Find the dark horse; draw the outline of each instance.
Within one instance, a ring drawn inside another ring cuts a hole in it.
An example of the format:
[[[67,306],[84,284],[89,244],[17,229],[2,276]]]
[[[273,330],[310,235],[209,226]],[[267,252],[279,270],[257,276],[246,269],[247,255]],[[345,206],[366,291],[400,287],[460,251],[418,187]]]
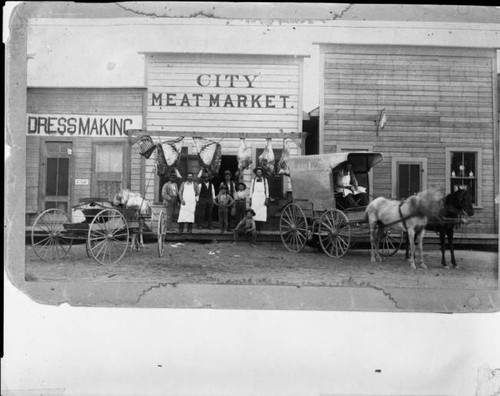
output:
[[[429,218],[426,230],[434,231],[440,236],[440,244],[442,256],[441,265],[445,268],[449,268],[445,258],[446,244],[447,237],[453,269],[458,267],[455,257],[453,240],[454,236],[454,230],[462,225],[467,223],[467,216],[473,216],[474,214],[471,195],[467,190],[458,188],[453,192],[443,198],[442,208],[437,216]],[[406,257],[408,257],[408,244],[407,242]]]

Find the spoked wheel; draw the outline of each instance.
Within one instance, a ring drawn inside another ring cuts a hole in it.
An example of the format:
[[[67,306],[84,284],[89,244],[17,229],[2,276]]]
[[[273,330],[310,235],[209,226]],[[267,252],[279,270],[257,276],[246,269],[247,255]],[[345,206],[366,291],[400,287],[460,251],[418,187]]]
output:
[[[127,251],[129,243],[129,229],[125,218],[122,213],[115,209],[105,209],[97,213],[93,219],[89,228],[87,243],[87,248],[90,255],[94,260],[101,264],[111,264],[116,263],[121,260]]]
[[[280,221],[280,233],[283,244],[289,251],[296,252],[300,252],[306,244],[307,240],[308,228],[307,219],[302,209],[295,203],[291,203],[285,207],[281,214]]]
[[[345,255],[350,245],[351,235],[349,221],[346,215],[342,212],[336,209],[332,209],[324,212],[321,216],[319,222],[318,236],[320,244],[324,252],[329,256],[333,258],[339,258]]]
[[[42,212],[36,219],[32,229],[31,236],[32,246],[37,256],[44,261],[50,261],[58,259],[62,259],[67,256],[71,248],[73,240],[65,235],[65,229],[64,225],[71,223],[69,216],[63,211],[59,209],[49,209]]]
[[[381,232],[379,239],[379,254],[385,258],[390,257],[394,255],[398,252],[402,245],[404,240],[404,233],[401,231],[391,227],[385,227]]]
[[[164,251],[165,240],[166,230],[165,219],[165,215],[163,211],[161,211],[159,215],[158,222],[157,230],[158,246],[158,253],[159,257],[163,257]]]

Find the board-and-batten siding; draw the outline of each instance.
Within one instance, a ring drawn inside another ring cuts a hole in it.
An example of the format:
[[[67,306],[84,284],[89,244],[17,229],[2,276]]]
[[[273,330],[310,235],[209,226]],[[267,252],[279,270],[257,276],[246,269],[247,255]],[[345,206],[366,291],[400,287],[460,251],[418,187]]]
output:
[[[144,89],[126,88],[113,89],[103,88],[28,88],[27,103],[27,114],[74,114],[97,115],[143,115],[143,105]],[[38,202],[40,170],[40,155],[42,141],[61,140],[60,138],[43,138],[32,136],[27,136],[27,154],[26,175],[27,179],[26,212],[34,213],[39,211]],[[74,173],[73,178],[92,179],[92,146],[93,138],[81,138],[65,138],[64,140],[73,142],[73,149]],[[91,197],[91,183],[87,185],[71,185],[73,204],[77,204],[78,198]],[[138,179],[141,175],[133,169],[132,181]],[[112,141],[123,141],[120,139],[113,139]],[[97,141],[104,141],[104,139],[97,139]]]
[[[497,70],[494,50],[451,48],[352,46],[323,46],[322,51],[322,63],[323,89],[321,101],[323,115],[322,134],[323,152],[337,151],[337,145],[347,145],[351,142],[368,145],[384,154],[384,161],[374,169],[374,196],[391,196],[395,175],[390,174],[392,157],[427,158],[427,186],[438,188],[444,191],[449,180],[446,167],[446,148],[478,149],[481,154],[481,173],[482,201],[474,216],[475,223],[469,224],[468,232],[495,232],[494,173],[494,74]],[[384,107],[387,115],[387,125],[377,133],[376,121]]]

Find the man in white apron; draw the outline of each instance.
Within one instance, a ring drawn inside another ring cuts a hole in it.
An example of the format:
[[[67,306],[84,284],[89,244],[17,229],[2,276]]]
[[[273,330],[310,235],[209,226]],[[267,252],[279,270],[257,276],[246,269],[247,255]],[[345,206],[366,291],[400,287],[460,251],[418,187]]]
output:
[[[255,212],[254,221],[256,222],[257,230],[260,231],[262,223],[267,221],[267,206],[269,198],[269,188],[267,179],[263,175],[263,169],[260,167],[256,167],[253,172],[256,175],[251,184],[250,195],[250,202],[251,208]]]
[[[365,188],[358,185],[358,183],[353,171],[352,170],[352,164],[346,163],[342,169],[338,173],[336,181],[336,186],[335,191],[342,194],[342,195],[346,200],[349,206],[349,207],[366,206],[368,203],[368,199]],[[355,195],[356,199],[352,197]]]
[[[187,225],[187,229],[188,233],[192,233],[192,229],[195,219],[196,201],[198,194],[198,188],[197,184],[193,180],[194,176],[193,173],[189,172],[186,177],[186,181],[182,183],[179,192],[179,196],[181,203],[179,215],[178,219],[179,229],[179,233],[183,232],[185,222]]]

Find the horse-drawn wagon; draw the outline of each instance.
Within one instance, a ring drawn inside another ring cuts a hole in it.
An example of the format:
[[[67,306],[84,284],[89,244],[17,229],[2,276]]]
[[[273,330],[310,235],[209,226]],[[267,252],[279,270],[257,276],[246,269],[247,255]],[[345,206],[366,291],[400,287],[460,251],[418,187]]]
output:
[[[151,218],[151,214],[138,208],[130,208],[109,200],[100,198],[82,198],[76,206],[72,208],[71,213],[67,213],[60,209],[54,208],[48,209],[39,214],[35,221],[31,231],[31,239],[33,250],[38,257],[46,262],[65,258],[69,253],[74,241],[85,241],[87,255],[100,264],[112,264],[120,261],[129,249],[135,247],[136,237],[141,234],[145,221]],[[163,255],[163,245],[165,234],[164,222],[160,213],[157,230],[159,255]]]
[[[343,195],[336,192],[335,183],[337,175],[347,163],[351,164],[353,172],[360,181],[366,184],[369,192],[369,175],[371,168],[383,160],[382,153],[366,152],[344,152],[329,154],[289,157],[289,172],[292,189],[292,202],[283,209],[280,218],[280,233],[282,242],[287,249],[293,252],[300,252],[307,244],[314,245],[322,250],[330,257],[337,258],[344,256],[350,247],[357,241],[364,239],[369,240],[369,228],[365,213],[366,206],[359,206],[348,208],[340,203]],[[379,239],[380,254],[387,257],[395,254],[399,249],[404,239],[403,234],[387,226]]]

